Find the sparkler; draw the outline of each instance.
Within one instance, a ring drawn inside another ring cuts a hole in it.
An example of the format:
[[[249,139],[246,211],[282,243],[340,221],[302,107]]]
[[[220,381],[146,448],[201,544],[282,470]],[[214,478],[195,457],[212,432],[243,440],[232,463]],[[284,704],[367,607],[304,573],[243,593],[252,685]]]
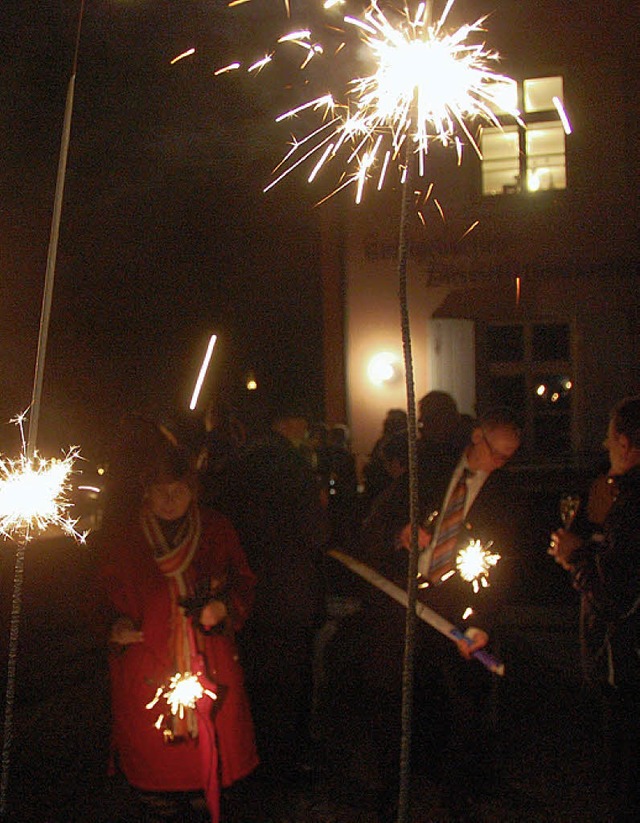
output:
[[[411,533],[408,577],[406,637],[403,672],[402,729],[398,823],[408,820],[410,740],[413,672],[413,638],[416,614],[419,502],[418,498],[416,406],[407,293],[408,221],[414,195],[414,175],[425,176],[430,146],[435,142],[454,149],[461,164],[464,144],[470,144],[477,155],[482,155],[467,121],[480,120],[500,128],[497,111],[509,114],[522,126],[520,114],[512,105],[514,82],[493,70],[500,56],[475,40],[484,29],[485,17],[449,31],[446,27],[455,0],[447,0],[437,21],[432,23],[432,2],[418,4],[414,13],[407,5],[401,10],[383,11],[378,0],[374,0],[361,17],[343,16],[344,27],[357,36],[357,54],[371,60],[372,72],[348,80],[342,101],[329,92],[314,97],[279,116],[279,123],[320,113],[321,123],[300,138],[294,136],[292,145],[276,169],[266,192],[303,164],[312,164],[308,182],[313,182],[334,160],[343,159],[342,171],[332,194],[354,185],[356,204],[361,202],[367,181],[377,180],[377,189],[383,188],[390,167],[396,167],[403,192],[399,227],[398,256],[399,297],[407,395],[410,523]],[[305,49],[304,68],[328,51],[316,47],[309,31],[291,40],[281,41]],[[275,56],[273,50],[251,69],[264,70]],[[333,54],[348,55],[350,51],[343,42]]]
[[[73,448],[62,458],[47,460],[36,453],[29,457],[23,429],[24,414],[12,420],[20,427],[23,449],[19,458],[14,460],[0,456],[0,533],[3,537],[23,543],[29,542],[35,534],[42,533],[51,526],[58,526],[65,534],[85,543],[86,533],[79,533],[75,527],[78,521],[66,515],[71,505],[67,495],[70,490],[69,479],[80,450]]]
[[[165,703],[169,714],[183,719],[187,711],[196,708],[197,702],[205,696],[209,697],[213,700],[217,700],[217,693],[204,686],[200,680],[202,672],[195,673],[187,672],[174,674],[167,683],[159,686],[153,698],[145,707],[151,711],[161,700]],[[157,729],[161,728],[166,716],[166,712],[162,712],[158,717],[154,724]],[[163,732],[166,736],[171,737],[171,733],[168,729]]]
[[[496,565],[501,558],[499,554],[491,552],[492,540],[485,545],[479,540],[473,540],[457,554],[456,567],[462,579],[472,584],[474,593],[478,593],[481,587],[485,588],[489,586],[488,578],[492,567]]]
[[[277,168],[277,176],[265,187],[267,192],[302,163],[314,161],[308,181],[313,181],[324,166],[337,157],[344,157],[343,180],[336,190],[355,183],[357,204],[361,201],[366,181],[377,177],[377,189],[383,188],[388,167],[394,163],[399,169],[401,183],[406,178],[406,151],[417,154],[420,176],[424,175],[429,146],[434,142],[454,147],[461,163],[463,146],[467,142],[480,157],[480,148],[467,124],[468,120],[479,119],[501,127],[495,112],[504,111],[521,123],[520,112],[512,106],[514,81],[496,72],[492,67],[499,59],[499,54],[470,39],[484,31],[484,17],[448,32],[445,26],[455,0],[449,0],[436,23],[430,23],[430,4],[420,3],[414,15],[408,8],[385,13],[375,0],[361,17],[345,16],[342,22],[358,34],[359,47],[375,67],[371,74],[353,78],[348,82],[343,101],[337,101],[330,92],[300,104],[277,117],[277,122],[297,118],[304,110],[321,111],[323,123],[301,139],[294,138],[292,146]],[[301,69],[326,50],[312,41],[310,30],[281,37],[278,43],[293,42],[307,51]],[[271,53],[257,64],[261,68],[274,57]]]

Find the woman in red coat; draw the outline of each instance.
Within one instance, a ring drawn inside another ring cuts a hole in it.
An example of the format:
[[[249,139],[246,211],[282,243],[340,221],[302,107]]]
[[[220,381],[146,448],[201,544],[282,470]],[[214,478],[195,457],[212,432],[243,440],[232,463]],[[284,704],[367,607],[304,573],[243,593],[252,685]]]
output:
[[[136,516],[118,527],[116,519],[102,531],[101,577],[116,615],[110,634],[110,664],[113,726],[112,750],[127,780],[139,793],[148,819],[185,819],[180,803],[195,806],[203,794],[213,823],[218,823],[220,789],[248,775],[258,764],[251,714],[234,637],[246,620],[253,601],[255,581],[231,522],[219,513],[198,507],[195,497],[195,478],[180,451],[170,448],[146,480],[144,498]],[[166,697],[173,675],[197,674],[205,695],[194,703],[173,713]]]

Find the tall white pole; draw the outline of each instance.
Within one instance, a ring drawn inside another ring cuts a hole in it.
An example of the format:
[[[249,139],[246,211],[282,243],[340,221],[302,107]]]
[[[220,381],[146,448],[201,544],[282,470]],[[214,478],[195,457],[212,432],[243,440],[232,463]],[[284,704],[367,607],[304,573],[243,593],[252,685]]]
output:
[[[67,93],[49,243],[41,314],[33,391],[29,419],[29,426],[26,455],[30,459],[35,455],[41,401],[44,367],[52,300],[59,232],[69,144],[80,38],[85,2],[80,0],[80,5],[72,70]],[[13,711],[15,699],[18,643],[24,572],[25,548],[24,542],[17,545],[15,561],[7,661],[7,675],[0,776],[0,822],[8,816],[8,798],[11,751],[13,736]]]
[[[36,450],[46,351],[51,311],[61,216],[69,146],[80,38],[84,12],[85,0],[80,0],[80,6],[71,75],[68,86],[63,125],[49,242],[38,339],[34,381],[30,410],[27,446],[27,457],[31,458]]]

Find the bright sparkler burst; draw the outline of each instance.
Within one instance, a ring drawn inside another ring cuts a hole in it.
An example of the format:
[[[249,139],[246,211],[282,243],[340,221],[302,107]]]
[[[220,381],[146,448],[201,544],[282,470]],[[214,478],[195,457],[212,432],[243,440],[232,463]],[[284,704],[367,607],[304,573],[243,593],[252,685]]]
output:
[[[69,480],[75,460],[80,456],[78,448],[72,448],[63,458],[47,460],[35,453],[32,457],[28,456],[23,431],[24,414],[12,421],[19,425],[22,438],[23,451],[18,459],[12,460],[0,455],[0,535],[6,538],[25,543],[32,539],[34,533],[41,533],[51,526],[56,526],[69,536],[83,543],[87,534],[76,532],[77,519],[66,516],[71,504],[67,497],[70,487]]]
[[[154,697],[146,706],[147,710],[155,707],[161,699],[165,702],[171,714],[184,719],[186,709],[194,709],[198,701],[205,695],[214,700],[218,698],[216,693],[204,687],[199,679],[200,673],[195,674],[188,671],[174,674],[167,683],[162,685],[158,688]],[[155,724],[156,728],[160,728],[165,718],[165,714],[160,714]]]
[[[356,183],[356,202],[360,202],[365,183],[374,176],[378,181],[378,189],[382,188],[389,165],[395,163],[404,177],[406,163],[404,147],[409,140],[409,149],[418,155],[419,167],[422,176],[430,144],[434,141],[456,148],[460,163],[464,142],[470,143],[479,156],[481,151],[467,124],[471,120],[480,120],[499,127],[496,111],[506,112],[520,123],[520,113],[512,107],[514,81],[495,72],[492,67],[499,58],[498,53],[486,49],[483,43],[470,42],[471,37],[483,31],[484,18],[450,31],[444,27],[455,0],[449,0],[436,23],[430,21],[429,4],[420,3],[414,15],[407,8],[386,14],[374,0],[362,17],[344,16],[343,22],[357,31],[359,43],[375,68],[370,75],[351,79],[347,85],[345,102],[339,104],[329,92],[279,115],[278,121],[294,118],[305,110],[322,111],[324,123],[300,140],[296,139],[278,167],[279,174],[264,190],[269,190],[301,163],[314,162],[308,179],[311,183],[324,166],[339,155],[345,156],[344,182],[338,188]],[[312,41],[310,32],[297,32],[297,38],[281,38],[279,42],[293,42],[306,48],[307,56],[301,68],[324,50]]]
[[[500,559],[500,555],[490,552],[492,544],[491,540],[485,547],[479,540],[473,540],[458,553],[456,560],[457,571],[465,581],[472,583],[474,593],[478,592],[481,586],[485,588],[489,586],[488,578],[491,568],[495,566]]]

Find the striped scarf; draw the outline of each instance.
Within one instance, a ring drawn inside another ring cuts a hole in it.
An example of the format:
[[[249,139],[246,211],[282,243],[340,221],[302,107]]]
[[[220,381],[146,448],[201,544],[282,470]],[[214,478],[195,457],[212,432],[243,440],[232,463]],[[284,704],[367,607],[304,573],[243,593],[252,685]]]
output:
[[[167,529],[163,529],[163,522],[147,509],[142,512],[142,528],[146,539],[154,553],[154,557],[159,569],[167,579],[171,601],[170,634],[169,647],[172,658],[173,670],[170,675],[191,671],[195,652],[195,644],[191,622],[179,605],[179,600],[192,594],[191,576],[189,570],[201,537],[201,521],[197,506],[192,505],[174,535],[169,537]],[[184,717],[172,716],[172,731],[174,737],[198,736],[196,712],[190,709],[185,712]]]

